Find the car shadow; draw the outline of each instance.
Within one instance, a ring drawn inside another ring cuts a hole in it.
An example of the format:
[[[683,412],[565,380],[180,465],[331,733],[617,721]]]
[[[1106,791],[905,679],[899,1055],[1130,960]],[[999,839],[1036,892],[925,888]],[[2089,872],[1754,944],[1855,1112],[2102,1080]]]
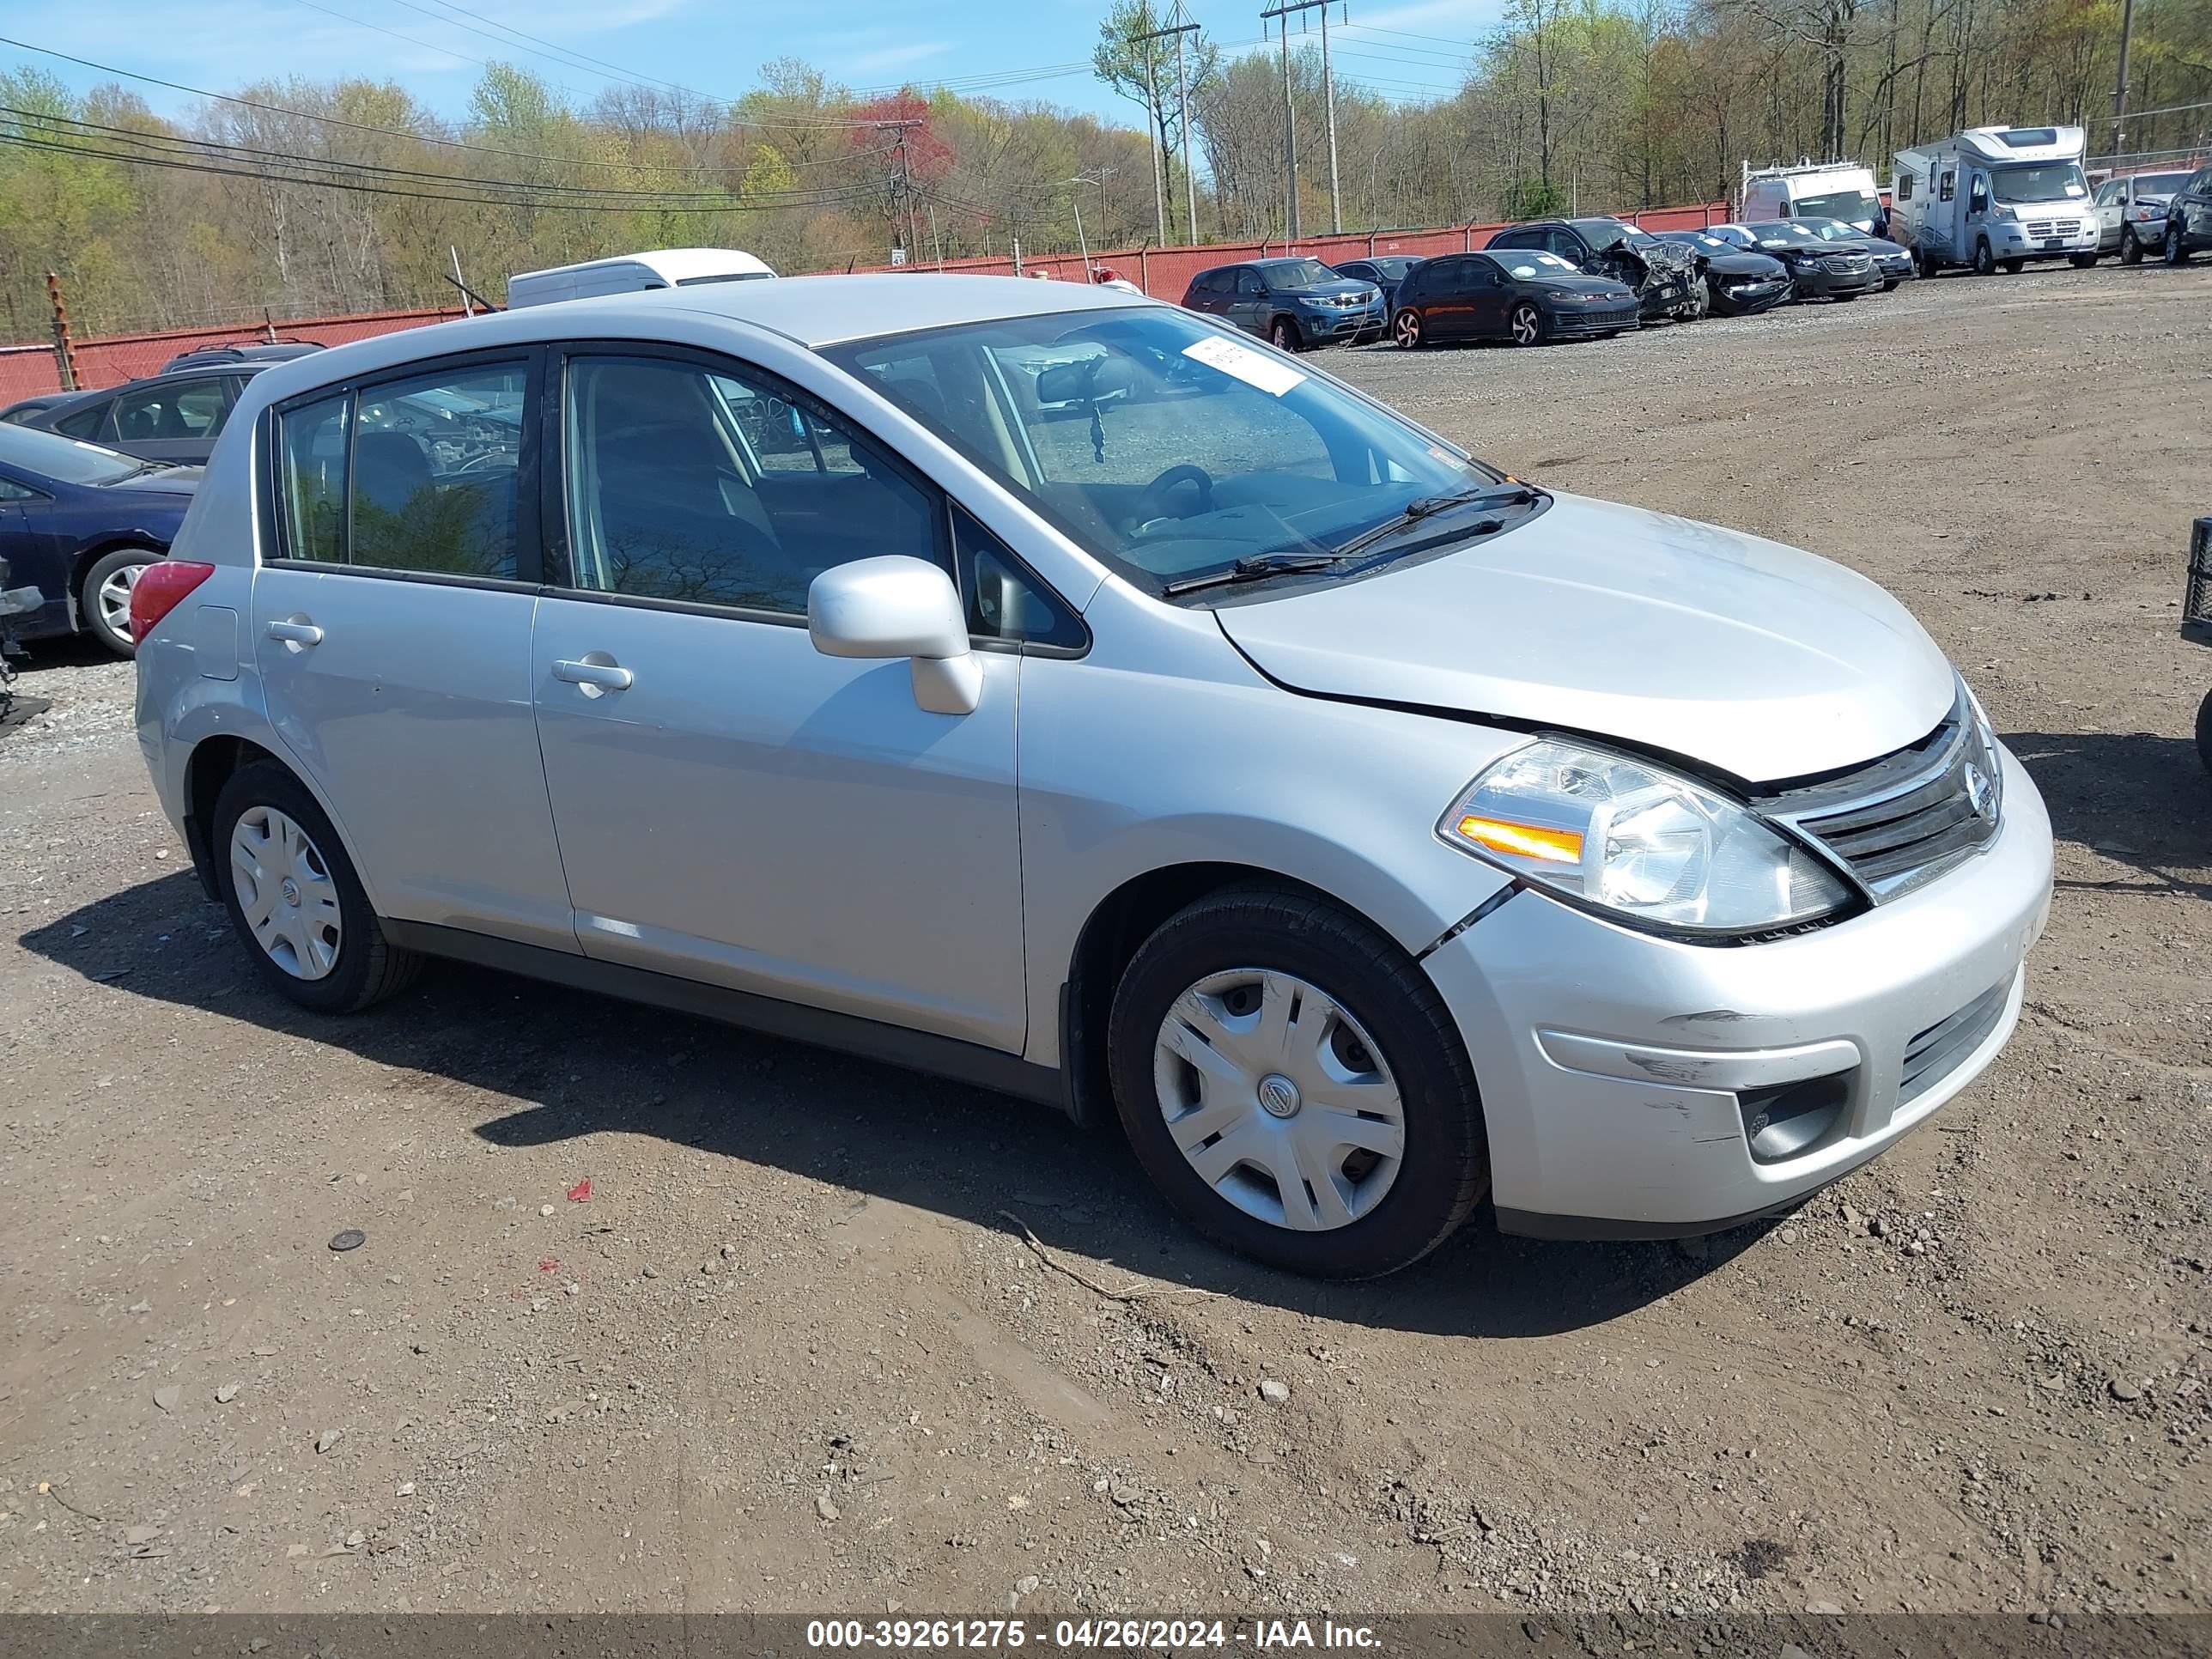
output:
[[[2056,837],[2090,849],[2135,872],[2110,879],[2059,878],[2055,885],[2063,890],[2172,892],[2212,899],[2212,885],[2201,874],[2212,862],[2212,787],[2192,739],[2154,733],[2030,732],[2000,734],[2035,782],[2048,808]]]
[[[333,1019],[306,1012],[269,989],[191,874],[182,871],[106,896],[21,934],[26,949],[100,983],[100,993],[198,1008],[388,1066],[448,1079],[506,1098],[512,1107],[472,1128],[494,1146],[534,1146],[609,1133],[647,1134],[722,1158],[783,1170],[1012,1234],[1012,1212],[1052,1249],[1158,1278],[1318,1316],[1410,1331],[1507,1338],[1549,1334],[1603,1323],[1662,1297],[1755,1243],[1774,1223],[1761,1223],[1692,1243],[1557,1243],[1500,1237],[1485,1205],[1457,1236],[1415,1267],[1382,1282],[1323,1284],[1255,1267],[1195,1237],[1158,1200],[1115,1128],[1080,1129],[1046,1107],[713,1023],[459,964],[436,964],[410,992],[365,1014]]]

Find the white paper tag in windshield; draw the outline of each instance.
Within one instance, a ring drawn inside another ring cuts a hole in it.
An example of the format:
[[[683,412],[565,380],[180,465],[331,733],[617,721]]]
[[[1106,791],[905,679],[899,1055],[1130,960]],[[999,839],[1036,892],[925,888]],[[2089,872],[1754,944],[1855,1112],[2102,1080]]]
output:
[[[1215,336],[1197,342],[1185,349],[1182,355],[1246,382],[1271,395],[1279,398],[1307,378],[1304,373],[1229,338]]]

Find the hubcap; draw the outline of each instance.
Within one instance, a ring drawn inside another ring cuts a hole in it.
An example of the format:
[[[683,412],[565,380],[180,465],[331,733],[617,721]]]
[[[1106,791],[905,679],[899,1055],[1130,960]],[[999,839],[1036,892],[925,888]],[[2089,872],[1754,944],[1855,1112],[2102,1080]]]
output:
[[[1394,1185],[1404,1152],[1404,1112],[1400,1091],[1382,1054],[1350,1013],[1328,994],[1294,975],[1255,968],[1234,969],[1203,978],[1176,998],[1155,1042],[1155,1091],[1170,1135],[1194,1170],[1225,1201],[1257,1219],[1291,1231],[1322,1231],[1346,1226],[1370,1212]]]
[[[1534,313],[1524,308],[1516,312],[1512,322],[1512,330],[1515,339],[1521,344],[1533,344],[1537,332],[1537,321]]]
[[[334,880],[319,848],[301,826],[275,807],[255,806],[240,817],[230,841],[231,866],[239,908],[257,942],[275,963],[296,978],[311,981],[326,976],[337,964],[342,943],[342,911]]]
[[[1417,319],[1408,314],[1401,316],[1395,325],[1395,332],[1398,342],[1401,346],[1413,347],[1419,343],[1419,325]]]
[[[96,598],[102,621],[106,627],[118,636],[128,639],[130,635],[130,605],[131,591],[137,579],[147,567],[143,564],[129,564],[113,572],[100,583]]]

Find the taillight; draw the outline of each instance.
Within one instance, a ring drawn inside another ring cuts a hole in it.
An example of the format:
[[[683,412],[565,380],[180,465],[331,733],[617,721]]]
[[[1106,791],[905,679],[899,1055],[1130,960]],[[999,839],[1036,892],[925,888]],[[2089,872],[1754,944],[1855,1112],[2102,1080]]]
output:
[[[143,640],[155,626],[190,592],[214,574],[216,567],[210,563],[163,558],[143,568],[131,588],[129,615],[131,634],[134,643]]]

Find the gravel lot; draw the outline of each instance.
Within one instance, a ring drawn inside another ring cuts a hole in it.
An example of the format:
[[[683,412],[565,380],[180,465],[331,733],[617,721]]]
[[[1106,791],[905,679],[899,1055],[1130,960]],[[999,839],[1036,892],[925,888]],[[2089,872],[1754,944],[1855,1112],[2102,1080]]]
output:
[[[1919,283],[1885,298],[1540,351],[1337,352],[1318,360],[1523,475],[1794,541],[1857,566],[1903,596],[1968,673],[2046,795],[2061,838],[2058,895],[2018,1036],[1994,1071],[1926,1128],[1788,1220],[1689,1246],[1538,1246],[1472,1227],[1413,1272],[1381,1285],[1326,1288],[1261,1273],[1193,1243],[1152,1199],[1124,1152],[1034,1109],[883,1068],[472,970],[445,969],[367,1018],[319,1021],[264,993],[158,813],[131,734],[129,668],[48,648],[20,689],[51,706],[0,736],[0,1609],[1087,1611],[1437,1609],[2201,1611],[2212,1590],[2212,1218],[2209,1218],[2212,802],[2187,735],[2212,659],[2175,630],[2187,520],[2211,508],[2212,269],[2112,269]]]

